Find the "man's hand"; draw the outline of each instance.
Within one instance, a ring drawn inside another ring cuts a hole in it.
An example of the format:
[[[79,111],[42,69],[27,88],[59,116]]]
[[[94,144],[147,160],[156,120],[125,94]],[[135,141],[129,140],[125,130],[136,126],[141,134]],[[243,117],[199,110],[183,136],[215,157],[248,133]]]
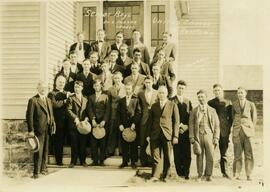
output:
[[[218,139],[214,138],[216,139],[213,139],[213,145],[216,147],[218,143]]]
[[[185,133],[184,132],[184,131],[181,127],[179,130],[180,135],[181,134]]]
[[[73,95],[75,93],[72,93],[68,91],[66,95],[67,97],[67,98]]]
[[[35,136],[34,132],[32,131],[27,133],[29,134],[28,135],[32,137]]]
[[[95,120],[94,118],[92,121],[93,128],[94,127],[98,126],[97,125],[96,121]]]
[[[105,121],[101,121],[100,125],[99,123],[100,127],[104,127],[105,125]]]
[[[177,137],[173,137],[172,143],[174,144],[178,144],[178,138]]]
[[[194,138],[190,138],[190,143],[193,144],[195,143],[195,139]]]
[[[80,123],[80,121],[77,117],[75,120],[75,121],[76,126]]]
[[[121,132],[124,130],[124,126],[122,125],[121,126],[120,124],[119,129]]]
[[[131,128],[132,132],[133,131],[135,130],[135,125],[136,124],[132,123]]]

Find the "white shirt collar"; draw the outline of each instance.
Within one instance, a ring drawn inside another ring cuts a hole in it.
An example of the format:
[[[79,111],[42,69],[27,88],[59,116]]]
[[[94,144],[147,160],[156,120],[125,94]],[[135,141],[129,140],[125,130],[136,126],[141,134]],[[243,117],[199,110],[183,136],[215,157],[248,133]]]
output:
[[[179,96],[181,95],[176,95],[178,99],[179,102],[182,103],[183,103],[184,98],[183,95]]]

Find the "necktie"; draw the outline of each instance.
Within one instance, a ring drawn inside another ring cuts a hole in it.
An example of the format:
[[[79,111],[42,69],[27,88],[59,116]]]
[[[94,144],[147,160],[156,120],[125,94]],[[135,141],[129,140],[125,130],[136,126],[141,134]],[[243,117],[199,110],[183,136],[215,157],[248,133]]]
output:
[[[80,43],[79,46],[79,50],[82,50],[82,43]]]

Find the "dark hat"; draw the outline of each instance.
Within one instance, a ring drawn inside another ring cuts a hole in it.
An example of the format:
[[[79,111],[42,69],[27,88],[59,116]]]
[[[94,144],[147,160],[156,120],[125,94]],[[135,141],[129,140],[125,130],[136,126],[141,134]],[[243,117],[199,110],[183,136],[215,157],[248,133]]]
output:
[[[85,135],[90,133],[91,131],[91,126],[89,122],[87,121],[82,121],[77,125],[77,129],[79,133]]]
[[[123,139],[127,142],[133,142],[136,138],[136,131],[131,129],[132,128],[127,128],[123,130],[122,135]]]
[[[94,127],[92,132],[93,136],[97,139],[103,139],[101,138],[105,137],[106,131],[104,127],[96,126],[98,127]]]
[[[199,142],[195,141],[193,145],[193,151],[195,155],[200,155],[201,153],[201,148]]]
[[[36,152],[38,152],[40,147],[39,141],[37,137],[35,136],[30,136],[26,138],[26,142],[29,149],[30,147],[31,151]]]

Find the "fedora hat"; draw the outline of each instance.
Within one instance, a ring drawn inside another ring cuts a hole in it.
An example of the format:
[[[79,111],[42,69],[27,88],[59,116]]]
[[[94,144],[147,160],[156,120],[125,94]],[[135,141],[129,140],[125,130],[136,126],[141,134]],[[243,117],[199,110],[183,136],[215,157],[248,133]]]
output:
[[[136,131],[131,129],[130,127],[125,129],[124,129],[122,133],[122,135],[123,139],[127,142],[133,142],[136,138]]]
[[[193,151],[195,155],[200,155],[201,153],[201,149],[200,145],[196,140],[193,145]]]
[[[26,138],[26,142],[29,149],[30,148],[32,152],[38,152],[40,147],[39,141],[37,137],[35,136],[30,136]]]
[[[85,135],[90,133],[91,131],[91,126],[89,122],[87,121],[82,121],[77,125],[77,129],[79,133]]]
[[[98,127],[94,127],[92,131],[93,136],[97,139],[101,139],[105,136],[106,132],[105,128],[104,127],[96,126]]]

